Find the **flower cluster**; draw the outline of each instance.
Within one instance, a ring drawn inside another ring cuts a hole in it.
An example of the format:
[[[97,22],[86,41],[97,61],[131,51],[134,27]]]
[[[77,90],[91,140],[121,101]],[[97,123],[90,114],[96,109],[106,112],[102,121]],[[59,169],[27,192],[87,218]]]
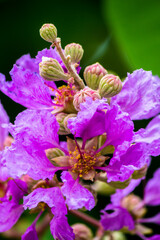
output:
[[[149,180],[146,186],[143,200],[131,193],[145,177],[151,161],[151,157],[160,155],[160,100],[160,79],[149,71],[141,69],[135,71],[122,82],[119,77],[109,73],[99,62],[85,68],[84,75],[85,84],[79,73],[81,69],[80,62],[83,55],[83,49],[81,45],[74,43],[69,44],[62,50],[61,41],[57,36],[57,28],[52,24],[44,24],[40,30],[41,37],[52,44],[50,48],[39,51],[35,58],[31,58],[29,54],[23,56],[17,60],[10,73],[12,81],[6,81],[4,75],[0,73],[0,90],[13,100],[27,108],[16,117],[14,124],[9,123],[9,118],[2,105],[0,105],[0,221],[0,232],[4,232],[12,228],[20,217],[24,210],[28,209],[32,212],[38,212],[37,217],[22,236],[23,240],[33,239],[37,240],[40,233],[36,225],[43,212],[45,216],[43,221],[50,223],[50,229],[54,239],[65,240],[110,239],[118,239],[115,230],[124,239],[124,232],[137,235],[146,240],[160,240],[160,235],[156,234],[149,237],[144,236],[153,230],[144,227],[141,223],[153,223],[160,224],[160,213],[150,218],[143,218],[146,212],[146,205],[155,206],[160,205],[160,189],[159,185],[160,169],[155,172],[153,179]],[[97,191],[94,184],[102,182],[111,187],[117,192],[111,196],[111,201],[102,212],[101,221],[95,220],[83,213],[82,208],[89,211],[94,208],[97,202]],[[89,228],[83,224],[78,223],[72,226],[68,224],[67,214],[73,214],[98,228],[94,237]],[[135,131],[133,120],[151,119],[146,128]],[[64,84],[57,86],[55,82]]]

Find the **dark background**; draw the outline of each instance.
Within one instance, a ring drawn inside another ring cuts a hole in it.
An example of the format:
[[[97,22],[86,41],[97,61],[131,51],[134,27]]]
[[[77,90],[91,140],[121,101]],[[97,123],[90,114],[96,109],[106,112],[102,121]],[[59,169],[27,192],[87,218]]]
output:
[[[0,0],[0,7],[0,72],[6,75],[7,79],[10,79],[9,72],[16,60],[25,54],[30,53],[32,57],[35,57],[38,51],[50,46],[39,35],[39,30],[43,23],[54,23],[58,30],[58,35],[62,40],[62,47],[69,43],[73,42],[80,43],[84,49],[84,56],[81,62],[82,69],[81,74],[86,66],[95,62],[100,62],[107,70],[111,70],[115,72],[122,78],[126,77],[127,73],[142,67],[145,70],[152,70],[155,75],[160,75],[159,59],[160,53],[160,20],[159,16],[160,8],[160,2],[156,1],[144,0],[139,1],[135,0],[127,1],[129,0],[86,0],[74,1],[58,0],[60,1],[50,0],[43,1],[31,0],[26,1],[18,0]],[[13,122],[17,114],[25,108],[20,105],[15,103],[7,97],[0,93],[0,98],[5,109],[10,117],[10,121]],[[153,171],[160,166],[158,157],[153,159],[147,177],[148,178],[152,177]],[[99,218],[98,210],[106,206],[107,200],[99,196],[100,203],[96,209],[92,211],[92,214]],[[135,130],[141,127],[145,127],[148,121],[135,121]],[[151,213],[156,213],[158,209],[152,208]],[[139,193],[141,194],[143,186],[139,186]],[[51,235],[46,235],[46,239],[52,239]],[[130,237],[127,239],[135,239],[135,237]],[[71,223],[75,219],[70,219]]]

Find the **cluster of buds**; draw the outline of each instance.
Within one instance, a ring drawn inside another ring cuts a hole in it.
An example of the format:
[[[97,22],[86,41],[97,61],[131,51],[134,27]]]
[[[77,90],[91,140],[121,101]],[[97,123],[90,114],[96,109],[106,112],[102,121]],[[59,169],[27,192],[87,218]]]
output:
[[[45,80],[50,81],[58,81],[62,80],[69,85],[72,79],[72,85],[76,90],[73,97],[73,101],[74,111],[69,110],[67,113],[75,113],[75,110],[78,111],[80,110],[80,104],[86,101],[86,98],[89,97],[94,100],[104,98],[109,99],[120,92],[122,88],[122,83],[119,77],[112,74],[108,74],[108,72],[103,66],[98,63],[96,63],[86,67],[84,71],[84,79],[87,85],[85,86],[84,82],[78,74],[76,69],[79,65],[79,63],[83,56],[84,51],[81,45],[76,43],[73,43],[66,45],[64,51],[61,46],[61,42],[60,38],[57,38],[57,31],[56,27],[52,24],[44,24],[40,30],[41,37],[47,41],[52,43],[52,47],[54,45],[61,58],[66,69],[66,72],[57,60],[52,58],[44,57],[43,56],[42,61],[39,65],[40,74]],[[65,101],[65,110],[67,105]],[[63,129],[63,133],[67,130]]]

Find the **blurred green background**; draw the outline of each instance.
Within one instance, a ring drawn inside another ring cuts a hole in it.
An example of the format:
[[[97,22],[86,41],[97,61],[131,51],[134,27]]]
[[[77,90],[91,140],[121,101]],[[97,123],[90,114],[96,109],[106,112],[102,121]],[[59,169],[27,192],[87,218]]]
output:
[[[78,1],[70,0],[47,0],[43,1],[31,0],[26,1],[18,0],[0,0],[0,29],[1,33],[0,38],[0,72],[6,75],[8,80],[10,79],[9,72],[16,60],[24,54],[30,53],[33,58],[38,51],[50,46],[49,44],[39,37],[39,29],[43,23],[54,23],[58,30],[58,35],[62,40],[62,46],[72,42],[80,43],[84,49],[84,56],[81,62],[82,72],[86,66],[95,62],[100,62],[107,70],[111,70],[115,72],[122,78],[126,77],[127,73],[139,68],[146,70],[152,70],[154,75],[160,75],[159,59],[160,53],[160,1],[140,0],[82,0]],[[7,97],[0,93],[1,100],[10,117],[11,122],[13,122],[17,114],[24,109],[24,108]],[[159,158],[155,158],[151,165],[151,177],[153,170],[160,166],[159,162]],[[135,128],[145,127],[148,121],[135,122]],[[105,207],[104,199],[101,199],[101,206]],[[53,239],[49,235],[46,239]]]

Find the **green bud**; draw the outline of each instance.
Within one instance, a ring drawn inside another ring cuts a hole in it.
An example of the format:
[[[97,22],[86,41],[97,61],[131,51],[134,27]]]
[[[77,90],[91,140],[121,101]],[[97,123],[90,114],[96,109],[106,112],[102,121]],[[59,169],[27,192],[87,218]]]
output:
[[[134,171],[132,175],[132,178],[135,179],[139,179],[146,176],[147,171],[148,167],[147,165],[148,164],[144,165],[141,169],[137,170]]]
[[[131,176],[130,178],[126,180],[123,182],[119,181],[113,182],[107,182],[109,185],[117,189],[122,189],[126,188],[129,184],[131,180]]]
[[[107,70],[101,65],[98,63],[96,63],[86,67],[84,71],[84,78],[86,82],[89,87],[96,90],[97,88],[98,90],[99,83],[102,77],[106,75],[107,74]]]
[[[66,45],[64,50],[65,56],[66,56],[70,55],[71,59],[72,64],[73,63],[77,63],[82,59],[84,51],[81,45],[80,44],[72,43],[67,45]]]
[[[115,188],[114,188],[110,186],[105,182],[104,182],[97,180],[92,186],[93,189],[99,194],[107,196],[112,194],[115,193]]]
[[[59,113],[56,115],[56,119],[59,124],[60,127],[58,133],[61,135],[65,135],[69,133],[66,129],[64,125],[64,120],[67,116],[69,114],[63,113]]]
[[[63,156],[65,155],[64,152],[63,153],[60,149],[56,148],[50,148],[52,149],[47,149],[46,151],[46,155],[49,160],[50,160],[56,157]]]
[[[102,240],[112,240],[110,239],[115,240],[126,240],[126,238],[124,234],[120,232],[116,231],[115,231],[111,233],[112,234],[104,237],[103,238]]]
[[[49,42],[54,43],[55,39],[56,41],[57,35],[57,31],[56,27],[52,24],[44,24],[40,29],[40,35],[45,41]]]
[[[112,74],[107,74],[100,80],[99,87],[99,92],[101,96],[101,97],[105,97],[108,98],[112,97],[120,92],[122,88],[122,83],[119,77]]]
[[[93,235],[90,229],[90,227],[89,229],[86,225],[79,223],[72,225],[73,231],[75,235],[75,239],[78,240],[91,240],[93,239]]]
[[[68,80],[69,78],[67,74],[65,74],[61,66],[57,60],[55,59],[46,57],[42,57],[42,61],[39,65],[39,71],[41,76],[46,80],[51,81]]]

